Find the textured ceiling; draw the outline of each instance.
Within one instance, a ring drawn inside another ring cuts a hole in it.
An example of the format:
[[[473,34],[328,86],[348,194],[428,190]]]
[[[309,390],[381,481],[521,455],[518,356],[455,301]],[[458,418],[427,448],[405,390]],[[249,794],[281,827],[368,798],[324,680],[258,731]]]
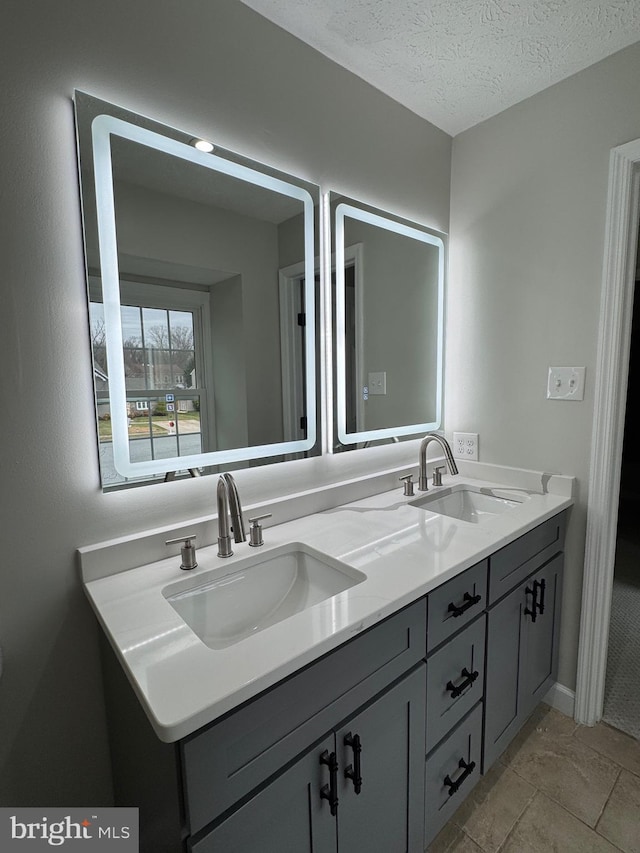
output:
[[[242,0],[248,6],[451,135],[456,134],[629,45],[640,40],[640,0],[612,0],[603,3],[592,0]]]

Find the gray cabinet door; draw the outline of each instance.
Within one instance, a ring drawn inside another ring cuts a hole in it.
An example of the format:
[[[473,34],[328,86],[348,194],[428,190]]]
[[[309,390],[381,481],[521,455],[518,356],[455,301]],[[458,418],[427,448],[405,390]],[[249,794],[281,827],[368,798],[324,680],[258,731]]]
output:
[[[528,717],[553,684],[557,675],[559,622],[560,616],[563,556],[560,554],[530,578],[526,585],[526,589],[535,590],[537,602],[535,620],[530,613],[525,616],[525,627],[521,666],[521,715]],[[533,593],[527,593],[528,598]]]
[[[263,693],[222,719],[188,737],[181,743],[182,775],[186,793],[187,826],[189,833],[195,835],[272,777],[309,747],[419,663],[426,655],[426,602],[422,599],[397,613]]]
[[[340,800],[338,812],[338,853],[419,853],[423,852],[425,723],[425,665],[421,666],[376,700],[336,732],[336,746],[340,767]],[[358,736],[360,748],[360,771],[361,787],[344,772],[357,771],[356,749]]]
[[[510,742],[520,728],[519,705],[519,672],[523,637],[522,604],[523,589],[517,588],[489,611],[487,621],[486,665],[485,686],[485,715],[483,769],[484,774]]]
[[[483,767],[484,774],[504,750],[554,682],[557,670],[563,555],[559,553],[488,612],[486,665],[485,729]]]
[[[329,802],[320,796],[322,788],[327,794],[330,781],[329,767],[320,761],[321,756],[334,752],[334,737],[330,736],[313,748],[282,774],[204,837],[188,846],[193,853],[280,853],[291,851],[297,853],[337,853],[336,817],[332,816]]]
[[[370,853],[423,853],[425,721],[425,663],[418,668],[308,752],[214,829],[189,847],[191,853],[317,853],[353,853],[360,850]],[[331,790],[331,771],[320,757],[328,758],[334,754],[337,762],[334,787],[337,803],[334,816],[327,798]]]

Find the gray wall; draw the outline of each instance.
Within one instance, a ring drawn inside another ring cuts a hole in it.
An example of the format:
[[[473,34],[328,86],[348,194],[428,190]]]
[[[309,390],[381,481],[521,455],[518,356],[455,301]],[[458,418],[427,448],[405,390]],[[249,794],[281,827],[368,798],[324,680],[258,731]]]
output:
[[[97,626],[81,592],[75,556],[77,546],[214,512],[212,478],[158,485],[103,496],[99,483],[71,96],[75,87],[338,191],[447,231],[449,223],[450,138],[232,0],[165,2],[154,0],[67,0],[63,3],[4,0],[0,33],[0,162],[4,167],[0,207],[2,226],[2,400],[0,571],[0,641],[6,657],[0,689],[0,805],[108,803],[111,787],[97,646]],[[336,460],[326,469],[335,472],[349,461]],[[245,485],[261,473],[242,472]]]
[[[559,680],[570,688],[574,687],[581,601],[583,550],[604,238],[609,149],[640,137],[640,44],[635,45],[454,138],[453,158],[445,420],[448,428],[479,432],[481,460],[577,475],[579,486],[578,503],[573,512],[566,571]],[[545,399],[548,366],[587,366],[585,402],[558,402]]]
[[[216,284],[211,290],[211,302],[210,306],[213,362],[212,375],[217,400],[233,399],[233,406],[215,406],[215,417],[217,446],[230,447],[235,439],[239,446],[249,444],[247,408],[248,401],[246,387],[247,374],[245,360],[243,308],[243,284],[241,276],[236,276]]]

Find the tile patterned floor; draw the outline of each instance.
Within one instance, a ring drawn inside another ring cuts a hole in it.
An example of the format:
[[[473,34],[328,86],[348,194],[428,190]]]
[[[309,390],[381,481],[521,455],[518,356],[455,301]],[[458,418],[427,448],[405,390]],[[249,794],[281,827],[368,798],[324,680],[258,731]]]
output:
[[[603,723],[591,728],[577,725],[573,720],[544,705],[533,716],[501,758],[479,783],[428,849],[428,853],[640,853],[640,741]]]

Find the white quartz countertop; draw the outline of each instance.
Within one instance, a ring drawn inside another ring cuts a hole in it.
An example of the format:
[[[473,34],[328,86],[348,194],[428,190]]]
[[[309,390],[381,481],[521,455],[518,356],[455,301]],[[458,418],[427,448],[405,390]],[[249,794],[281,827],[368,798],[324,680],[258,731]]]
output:
[[[409,505],[423,494],[405,498],[399,488],[265,529],[265,544],[259,549],[235,544],[233,557],[218,559],[215,544],[198,550],[198,567],[190,572],[181,571],[176,556],[84,583],[86,593],[159,739],[173,743],[215,719],[418,598],[572,504],[571,498],[557,494],[542,494],[468,477],[443,477],[443,486],[467,483],[522,500],[518,505],[479,524],[462,521]],[[225,648],[211,649],[190,629],[162,594],[166,587],[186,580],[194,587],[236,571],[246,559],[290,543],[300,543],[335,558],[367,575],[365,580],[347,590]]]

